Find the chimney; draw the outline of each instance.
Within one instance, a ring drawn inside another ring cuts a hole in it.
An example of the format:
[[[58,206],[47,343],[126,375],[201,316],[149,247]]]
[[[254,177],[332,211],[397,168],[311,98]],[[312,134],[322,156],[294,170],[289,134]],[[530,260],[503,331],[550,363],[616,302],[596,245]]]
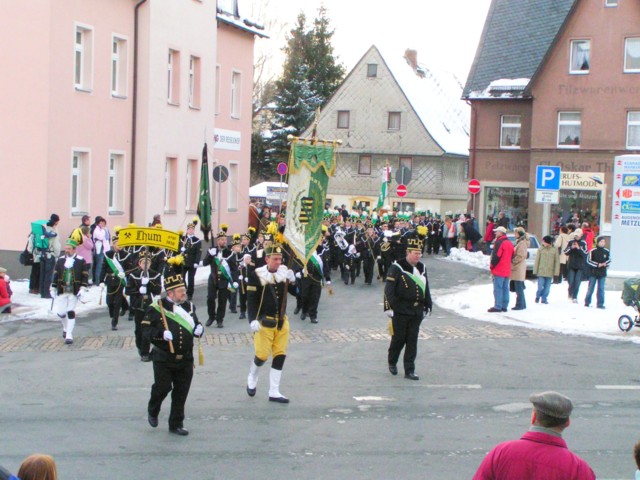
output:
[[[404,57],[415,72],[417,69],[417,57],[418,53],[417,50],[407,48],[405,51]]]

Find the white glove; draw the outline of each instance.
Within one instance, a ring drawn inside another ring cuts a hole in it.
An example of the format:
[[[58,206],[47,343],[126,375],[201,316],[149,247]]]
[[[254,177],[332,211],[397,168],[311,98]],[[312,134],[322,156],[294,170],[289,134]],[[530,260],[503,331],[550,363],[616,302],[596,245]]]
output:
[[[239,286],[240,285],[236,282],[232,282],[234,283],[232,285],[234,289],[237,289]]]
[[[252,332],[257,332],[261,329],[261,325],[260,324],[257,320],[253,320],[250,324],[250,328]]]
[[[287,280],[291,283],[295,283],[295,276],[293,271],[289,269],[287,272],[286,276]]]
[[[298,271],[295,275],[296,278],[299,279],[301,278],[301,273],[299,272]]]
[[[57,288],[53,287],[50,287],[50,294],[52,297],[56,297],[57,295]]]
[[[181,247],[180,251],[183,252],[187,251],[186,250],[186,248],[185,247]]]
[[[200,324],[199,324],[195,327],[194,331],[194,335],[198,337],[200,337],[203,333],[204,329],[202,325]]]
[[[215,256],[217,253],[217,249],[214,247],[213,247],[208,250],[208,251],[211,256]]]
[[[331,285],[331,281],[326,281],[326,285]]]
[[[385,314],[390,318],[393,318],[394,314],[393,310],[388,310],[386,312],[385,310]]]
[[[194,263],[194,268],[198,268],[199,267],[199,263]]]
[[[139,289],[139,293],[143,295],[145,295],[147,292],[147,287],[145,286],[141,286]]]
[[[203,265],[203,261],[201,261],[198,263],[198,267],[202,267]]]
[[[381,256],[377,256],[376,259],[377,260],[381,260]]]
[[[119,272],[117,276],[119,277],[117,278],[124,279],[125,277],[125,273],[123,272]]]
[[[167,330],[166,329],[163,333],[163,339],[166,341],[171,341],[173,340],[173,336],[171,331]]]
[[[239,275],[238,278],[239,281],[242,281],[244,277],[241,275]]]
[[[105,288],[105,283],[103,282],[99,284],[100,288]]]
[[[141,279],[141,284],[145,286],[149,283],[149,277],[144,277],[144,275]]]

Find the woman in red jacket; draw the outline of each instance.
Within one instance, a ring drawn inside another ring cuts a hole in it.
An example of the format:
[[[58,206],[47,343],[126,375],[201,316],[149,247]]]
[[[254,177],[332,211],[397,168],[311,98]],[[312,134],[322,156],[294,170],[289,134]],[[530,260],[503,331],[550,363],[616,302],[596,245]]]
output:
[[[11,313],[11,290],[7,281],[5,268],[0,267],[0,313]]]

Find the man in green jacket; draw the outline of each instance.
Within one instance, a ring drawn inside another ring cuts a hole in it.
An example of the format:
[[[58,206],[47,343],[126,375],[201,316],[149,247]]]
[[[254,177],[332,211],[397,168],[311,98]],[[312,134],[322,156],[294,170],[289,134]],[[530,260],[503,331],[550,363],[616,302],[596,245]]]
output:
[[[539,248],[535,259],[533,272],[538,278],[538,286],[535,301],[537,303],[541,301],[544,305],[548,303],[548,297],[553,277],[559,275],[560,268],[559,255],[559,251],[553,244],[553,238],[548,235],[543,237],[542,244]]]

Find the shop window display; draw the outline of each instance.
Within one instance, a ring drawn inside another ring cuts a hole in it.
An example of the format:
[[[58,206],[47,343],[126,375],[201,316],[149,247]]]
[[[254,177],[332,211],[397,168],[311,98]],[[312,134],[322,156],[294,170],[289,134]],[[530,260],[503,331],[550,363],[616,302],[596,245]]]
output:
[[[573,224],[578,227],[584,222],[589,222],[596,235],[599,233],[600,217],[600,210],[602,198],[600,191],[584,190],[560,190],[559,197],[559,204],[552,205],[551,214],[551,229],[554,235],[557,235],[560,227],[564,225]]]
[[[518,226],[523,226],[527,231],[528,227],[528,212],[529,190],[525,188],[501,187],[485,187],[485,210],[484,219],[488,214],[497,219],[499,213],[504,212],[509,224],[509,230],[512,230]]]

